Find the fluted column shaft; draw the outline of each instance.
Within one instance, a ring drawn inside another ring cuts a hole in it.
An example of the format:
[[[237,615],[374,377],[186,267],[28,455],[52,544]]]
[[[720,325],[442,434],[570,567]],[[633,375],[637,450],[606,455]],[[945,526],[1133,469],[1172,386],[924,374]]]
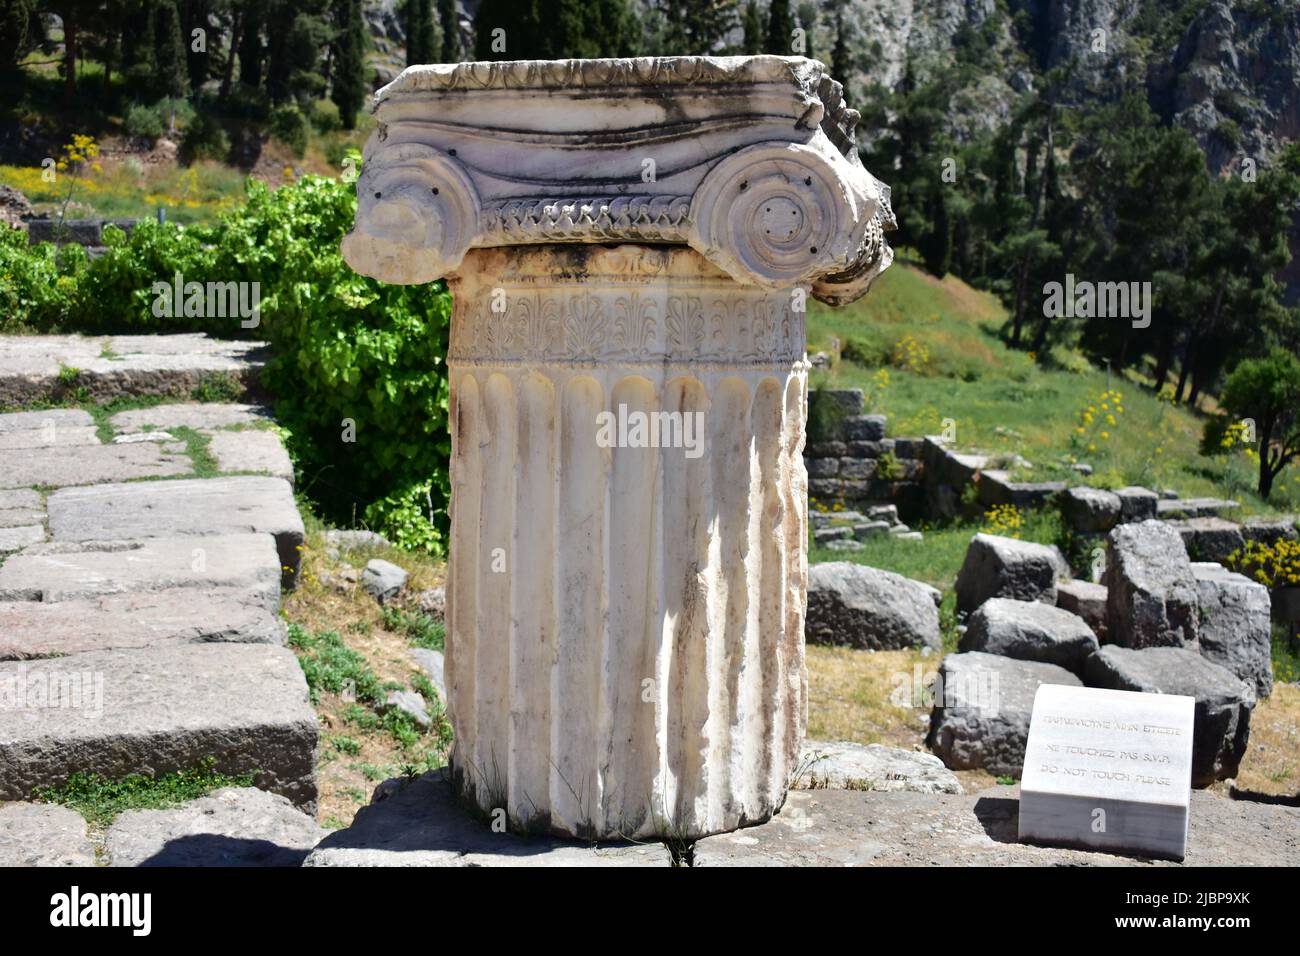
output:
[[[503,808],[514,827],[602,839],[652,836],[693,838],[765,820],[781,807],[807,721],[803,623],[806,583],[806,476],[802,459],[806,394],[802,292],[742,286],[688,247],[541,245],[471,250],[451,280],[454,305],[450,356],[453,498],[446,671],[456,782],[465,798],[489,814]]]

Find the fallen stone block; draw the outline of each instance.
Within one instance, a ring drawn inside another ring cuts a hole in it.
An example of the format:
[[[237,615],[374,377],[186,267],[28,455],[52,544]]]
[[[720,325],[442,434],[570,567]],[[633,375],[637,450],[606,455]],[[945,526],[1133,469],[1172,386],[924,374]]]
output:
[[[1235,553],[1242,552],[1245,542],[1240,525],[1217,517],[1204,517],[1169,521],[1182,537],[1189,558],[1194,561],[1222,563]]]
[[[188,535],[226,535],[262,532],[274,536],[281,565],[287,569],[286,584],[293,584],[300,566],[304,529],[290,486],[281,478],[239,476],[221,478],[170,481],[164,483],[108,485],[62,489],[50,495],[47,501],[51,534],[55,541],[120,540]]]
[[[938,610],[939,594],[934,588],[893,573],[848,562],[826,562],[809,567],[805,635],[809,643],[847,646],[872,650],[888,650],[927,646],[936,651],[941,647]]]
[[[1200,498],[1182,499],[1161,499],[1157,504],[1157,517],[1163,520],[1178,518],[1217,517],[1222,512],[1237,509],[1240,505],[1236,501],[1208,498]]]
[[[1273,684],[1271,641],[1270,592],[1265,586],[1213,563],[1193,563],[1192,567],[1199,594],[1199,650],[1203,657],[1231,671],[1234,675],[1252,685],[1259,697],[1271,696]]]
[[[980,652],[948,654],[940,664],[927,744],[950,769],[982,769],[994,774],[1018,778],[1021,774],[1035,692],[1040,684],[1083,685],[1071,671],[1049,663],[1022,660]]]
[[[1179,646],[1195,645],[1198,633],[1197,588],[1183,541],[1176,529],[1162,521],[1146,521],[1118,526],[1108,537],[1108,557],[1104,580],[1108,589],[1107,634],[1109,642],[1126,647]]]
[[[1100,641],[1106,641],[1107,625],[1107,590],[1105,586],[1087,581],[1072,579],[1058,581],[1056,606],[1082,618]]]
[[[0,660],[33,659],[104,650],[118,650],[213,642],[285,644],[285,622],[267,606],[265,594],[229,588],[181,588],[148,593],[128,593],[50,603],[31,600],[0,603]]]
[[[445,662],[443,653],[435,649],[415,647],[411,649],[409,653],[413,662],[423,673],[434,687],[444,705],[447,699],[445,683]]]
[[[1296,540],[1300,535],[1296,515],[1286,515],[1278,518],[1254,517],[1247,519],[1240,527],[1243,538],[1247,541],[1274,548],[1280,540]]]
[[[1151,647],[1139,649],[1108,646],[1089,659],[1085,673],[1087,686],[1151,693],[1177,694],[1196,698],[1192,759],[1192,784],[1203,788],[1217,780],[1234,776],[1248,743],[1250,716],[1257,700],[1253,688],[1225,668],[1206,659],[1192,650],[1176,647]]]
[[[979,532],[972,539],[956,581],[957,609],[962,612],[971,613],[989,598],[1003,597],[1026,601],[1034,600],[1054,605],[1056,598],[1056,581],[1069,571],[1059,550],[1049,546]]]
[[[176,538],[162,538],[125,542],[53,543],[34,546],[0,564],[0,601],[34,601],[57,602],[131,592],[162,591],[175,588],[231,588],[249,591],[269,608],[279,607],[280,563],[271,536],[247,534]]]
[[[1061,608],[1034,601],[1029,602],[993,597],[971,615],[959,646],[960,651],[979,651],[1024,660],[1055,664],[1081,677],[1086,659],[1099,648],[1097,638],[1083,619]]]
[[[1122,502],[1118,495],[1101,489],[1081,486],[1066,489],[1060,496],[1062,514],[1068,525],[1076,531],[1085,534],[1099,534],[1108,532],[1120,522]]]
[[[214,771],[232,776],[256,772],[255,786],[284,795],[307,812],[314,813],[317,795],[314,766],[319,726],[297,658],[290,649],[263,645],[204,644],[136,651],[108,651],[79,654],[44,661],[0,663],[0,688],[16,705],[0,707],[0,799],[27,799],[36,788],[62,784],[75,772],[95,773],[113,780],[134,773],[157,775],[193,768],[214,757]]]
[[[105,856],[110,866],[157,867],[219,866],[224,867],[300,867],[310,850],[329,833],[284,797],[257,788],[222,788],[205,797],[168,809],[130,810],[120,814],[105,834]]]
[[[799,772],[792,787],[796,790],[861,790],[959,794],[962,789],[956,777],[939,758],[931,754],[874,744],[867,745],[846,741],[829,742],[805,740],[801,756]]]
[[[1119,497],[1121,504],[1121,515],[1120,519],[1122,523],[1130,523],[1153,519],[1157,517],[1157,508],[1159,497],[1156,492],[1139,486],[1131,486],[1118,489],[1114,493]]]

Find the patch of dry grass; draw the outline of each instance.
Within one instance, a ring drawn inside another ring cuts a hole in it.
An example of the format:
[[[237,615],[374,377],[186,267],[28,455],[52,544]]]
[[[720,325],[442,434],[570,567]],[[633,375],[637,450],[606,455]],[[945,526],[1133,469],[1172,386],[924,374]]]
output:
[[[392,605],[412,614],[418,613],[417,596],[422,590],[443,584],[446,565],[420,555],[384,548],[345,549],[331,557],[322,529],[312,529],[306,538],[299,586],[284,599],[284,617],[313,634],[328,630],[339,634],[348,649],[359,654],[381,682],[420,691],[422,675],[409,656],[411,644],[406,633],[386,627],[384,609],[360,586],[360,572],[371,557],[383,558],[406,569],[410,575],[402,598]],[[349,825],[357,809],[368,802],[376,784],[385,779],[445,765],[450,734],[442,701],[428,700],[434,727],[414,739],[403,739],[371,709],[322,688],[315,708],[320,719],[321,743],[317,766],[320,797],[317,819],[325,826]],[[355,583],[344,578],[350,568],[357,572]]]
[[[808,645],[806,652],[809,687],[808,737],[825,741],[848,740],[924,751],[930,708],[928,704],[899,707],[896,701],[907,696],[894,694],[900,683],[910,690],[918,678],[923,680],[938,668],[940,655],[923,656],[917,651],[877,652]],[[1269,699],[1259,702],[1252,717],[1249,746],[1235,781],[1239,789],[1266,795],[1293,796],[1300,793],[1300,685],[1278,683]],[[968,794],[996,784],[996,777],[983,771],[960,771],[956,774]],[[1214,789],[1226,789],[1226,783],[1218,783]]]

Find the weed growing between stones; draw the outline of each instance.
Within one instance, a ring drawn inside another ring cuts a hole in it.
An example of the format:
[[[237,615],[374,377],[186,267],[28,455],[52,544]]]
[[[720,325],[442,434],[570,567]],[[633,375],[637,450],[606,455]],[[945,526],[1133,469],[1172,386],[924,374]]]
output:
[[[207,757],[195,767],[158,776],[134,774],[118,779],[110,779],[95,773],[76,773],[60,786],[38,788],[32,793],[35,801],[64,805],[81,813],[92,826],[108,827],[121,812],[138,809],[166,809],[207,795],[215,790],[227,787],[253,787],[259,772],[232,776],[216,772],[214,757]]]

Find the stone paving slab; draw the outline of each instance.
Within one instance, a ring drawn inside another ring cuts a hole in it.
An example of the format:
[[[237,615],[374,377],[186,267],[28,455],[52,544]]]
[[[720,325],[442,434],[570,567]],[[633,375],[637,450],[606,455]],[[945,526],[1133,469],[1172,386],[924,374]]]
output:
[[[34,601],[57,602],[121,593],[160,591],[175,588],[237,588],[259,596],[268,608],[279,607],[280,564],[272,537],[264,534],[235,534],[204,537],[157,538],[141,541],[91,542],[83,544],[50,543],[35,546],[8,558],[0,568],[0,601]]]
[[[93,418],[86,410],[53,408],[47,409],[0,414],[0,435],[16,432],[47,430],[52,428],[56,431],[66,428],[77,428],[94,427],[95,423]],[[0,339],[0,347],[12,340]]]
[[[178,476],[192,473],[192,462],[187,455],[170,453],[153,444],[127,445],[57,446],[40,449],[38,454],[6,455],[5,467],[0,470],[0,486],[14,488],[38,486],[63,487],[105,482],[119,482],[145,478]]]
[[[214,373],[233,375],[249,387],[255,387],[268,353],[264,343],[242,340],[221,340],[198,334],[123,336],[12,336],[0,338],[0,406],[21,405],[53,398],[68,391],[60,372],[65,369],[77,369],[74,387],[83,388],[98,402],[121,396],[185,395]]]
[[[286,480],[292,484],[294,476],[293,466],[287,451],[276,432],[260,429],[212,431],[208,450],[215,458],[219,470],[223,472],[261,472]]]
[[[270,411],[262,406],[234,403],[175,403],[119,412],[110,419],[110,425],[116,434],[139,432],[146,428],[167,429],[185,427],[202,430],[242,425],[253,425],[270,421]]]
[[[116,778],[132,773],[163,774],[194,767],[210,756],[218,773],[237,775],[257,771],[256,786],[285,796],[307,813],[314,813],[317,796],[314,771],[319,726],[296,655],[287,648],[260,645],[208,644],[135,651],[112,651],[77,654],[45,661],[0,663],[0,687],[18,695],[17,706],[0,707],[0,799],[26,799],[37,787],[59,785],[79,770]],[[80,706],[66,706],[70,689],[81,690]]]
[[[309,851],[329,833],[284,797],[254,788],[225,788],[172,809],[126,811],[116,819],[105,835],[105,855],[110,866],[228,866],[299,867]]]
[[[307,856],[304,866],[437,866],[458,867],[481,866],[582,866],[601,867],[670,866],[671,858],[661,843],[593,845],[544,837],[527,838],[492,831],[485,823],[471,816],[456,803],[446,768],[427,773],[414,781],[388,780],[377,789],[371,804],[360,809],[349,827],[332,832]]]
[[[30,545],[44,541],[44,527],[39,524],[4,527],[0,521],[0,555],[17,551]]]
[[[289,483],[276,477],[235,477],[69,488],[54,492],[47,499],[51,535],[55,541],[75,541],[146,538],[187,535],[223,535],[253,532],[274,535],[281,562],[295,576],[301,561],[304,528]]]
[[[49,429],[48,428],[6,432],[0,433],[0,451],[22,449],[42,449],[54,447],[92,446],[101,444],[95,427],[74,426]]]
[[[0,509],[0,529],[13,528],[42,524],[46,516],[43,509],[13,508],[15,509]]]
[[[213,642],[285,644],[285,624],[266,604],[266,595],[230,588],[211,589],[181,588],[150,593],[113,595],[51,603],[32,601],[0,602],[0,660],[32,659],[111,649],[131,649]]]
[[[94,866],[96,861],[94,849],[88,837],[86,821],[76,811],[57,805],[19,802],[0,804],[0,867],[21,867]]]
[[[1040,847],[1017,842],[1019,787],[997,787],[972,795],[920,794],[907,792],[791,791],[781,812],[766,824],[699,840],[694,847],[694,866],[997,866],[1002,865],[1143,866],[1179,864],[1089,851]],[[1216,793],[1192,792],[1186,866],[1300,866],[1300,807],[1238,801]]]

